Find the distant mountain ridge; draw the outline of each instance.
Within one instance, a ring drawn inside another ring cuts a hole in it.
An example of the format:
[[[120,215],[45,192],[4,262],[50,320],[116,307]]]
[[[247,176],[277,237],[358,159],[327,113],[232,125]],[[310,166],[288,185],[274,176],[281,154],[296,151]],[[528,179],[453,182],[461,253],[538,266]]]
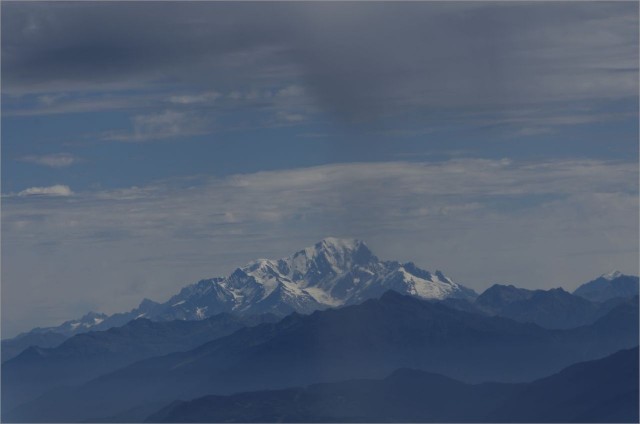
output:
[[[382,261],[375,256],[364,242],[354,239],[342,239],[329,237],[288,257],[277,260],[259,259],[237,269],[228,277],[207,279],[188,286],[164,303],[157,303],[145,298],[137,308],[129,312],[107,316],[103,314],[90,313],[78,320],[67,321],[59,327],[39,328],[33,332],[56,332],[67,336],[91,330],[102,330],[122,325],[131,320],[142,317],[158,321],[179,320],[199,320],[224,312],[247,314],[273,313],[284,316],[292,312],[309,313],[317,310],[354,304],[376,297],[390,289],[424,299],[462,298],[473,299],[478,295],[472,290],[454,282],[438,270],[434,273],[421,269],[411,262]]]
[[[618,271],[614,271],[607,274],[602,275],[596,279],[586,283],[577,288],[573,293],[578,296],[597,302],[604,302],[616,298],[620,298],[631,297],[639,294],[639,276],[625,275]]]
[[[507,317],[520,322],[532,322],[547,328],[567,329],[592,323],[620,303],[638,293],[638,277],[612,272],[582,285],[571,294],[561,289],[531,290],[504,285],[494,285],[478,296],[474,291],[452,281],[439,271],[433,273],[421,269],[414,264],[379,260],[361,240],[328,238],[281,260],[259,259],[237,269],[227,277],[210,278],[187,286],[163,304],[145,298],[136,309],[111,315],[91,312],[78,319],[67,321],[57,327],[37,328],[2,342],[2,362],[11,359],[29,346],[52,347],[74,335],[90,331],[100,331],[122,326],[134,319],[145,318],[155,321],[188,320],[201,320],[220,313],[231,313],[244,315],[268,313],[284,316],[291,312],[308,313],[317,310],[354,304],[379,296],[388,289],[421,298],[442,301],[457,309],[469,312]]]
[[[626,422],[635,423],[639,422],[639,348],[634,348],[622,350],[601,359],[574,364],[553,375],[525,385],[521,390],[517,390],[509,399],[486,417],[488,422],[596,422],[605,423]]]
[[[505,317],[521,322],[531,322],[546,328],[557,329],[567,329],[590,324],[606,314],[617,305],[625,302],[629,298],[616,298],[606,302],[594,302],[568,292],[560,288],[545,290],[532,290],[517,288],[512,285],[503,285],[495,284],[480,295],[469,306],[452,304],[452,306],[460,308],[466,307],[478,312]]]
[[[41,333],[33,332],[31,333],[25,333],[12,339],[2,340],[1,345],[1,357],[3,363],[15,357],[28,348],[32,346],[36,346],[44,348],[54,347],[62,343],[68,337],[61,334],[53,332],[45,332]]]
[[[157,322],[142,318],[131,321],[123,326],[103,331],[92,331],[75,335],[54,348],[30,347],[14,358],[10,359],[2,364],[2,405],[6,408],[34,398],[52,388],[82,383],[100,375],[149,357],[192,349],[202,344],[230,334],[242,328],[269,322],[276,322],[280,318],[270,314],[243,316],[222,313],[204,320],[192,321],[177,320],[162,322]]]

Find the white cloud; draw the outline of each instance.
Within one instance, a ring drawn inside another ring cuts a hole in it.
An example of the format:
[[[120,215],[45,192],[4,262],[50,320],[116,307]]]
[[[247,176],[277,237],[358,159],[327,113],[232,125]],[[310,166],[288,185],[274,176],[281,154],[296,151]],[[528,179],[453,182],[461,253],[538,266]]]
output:
[[[58,154],[38,155],[30,155],[24,156],[19,159],[20,161],[25,162],[37,164],[54,168],[62,168],[71,166],[75,163],[79,162],[79,159],[71,154],[67,153],[56,153]]]
[[[199,94],[177,95],[170,97],[169,101],[172,103],[184,105],[207,103],[213,102],[222,96],[220,93],[213,91]]]
[[[65,185],[52,185],[54,186],[42,187],[34,187],[28,188],[18,193],[18,196],[70,196],[74,194],[69,187]]]

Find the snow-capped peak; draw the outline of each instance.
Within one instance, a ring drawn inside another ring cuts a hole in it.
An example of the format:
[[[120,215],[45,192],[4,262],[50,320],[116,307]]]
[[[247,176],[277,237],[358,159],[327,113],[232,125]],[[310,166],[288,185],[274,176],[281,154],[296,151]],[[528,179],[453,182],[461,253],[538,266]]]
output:
[[[259,259],[250,262],[241,268],[241,270],[248,274],[256,272],[267,272],[272,271],[277,268],[277,264],[275,261],[267,259]]]
[[[312,246],[305,248],[293,255],[293,257],[304,256],[309,259],[312,259],[324,254],[333,257],[338,257],[351,256],[364,247],[367,251],[368,249],[363,242],[356,239],[345,239],[330,237],[324,239]]]
[[[313,245],[279,260],[257,259],[239,268],[226,277],[203,280],[184,288],[165,303],[161,304],[146,300],[137,308],[128,313],[114,315],[110,317],[95,315],[84,316],[82,321],[67,322],[69,333],[86,331],[85,327],[99,325],[103,327],[143,316],[151,320],[187,319],[192,320],[203,319],[222,312],[230,312],[251,314],[266,313],[287,314],[292,312],[309,313],[315,310],[358,303],[381,295],[389,289],[427,299],[442,299],[448,297],[472,297],[476,295],[473,291],[453,282],[438,270],[433,274],[410,262],[402,264],[395,261],[380,261],[363,242],[356,239],[328,237]]]
[[[356,251],[360,246],[364,244],[363,242],[357,239],[339,238],[331,237],[327,237],[322,240],[315,245],[321,245],[328,249],[348,251]]]
[[[452,284],[453,283],[452,280],[445,276],[440,270],[436,270],[435,275],[440,281],[445,282]]]
[[[189,315],[196,319],[202,319],[203,313],[194,314],[207,305],[207,315],[222,311],[250,312],[289,311],[293,310],[304,313],[323,308],[341,306],[355,303],[377,296],[390,289],[424,298],[467,297],[474,295],[472,291],[453,282],[439,270],[433,274],[410,263],[401,264],[394,261],[380,261],[361,240],[347,238],[328,237],[315,244],[279,260],[257,259],[236,270],[228,277],[212,282],[212,289],[205,292],[183,290],[187,297],[179,296],[172,298],[173,305],[186,298],[186,303],[179,303],[180,308],[189,308]]]
[[[611,272],[601,275],[601,278],[605,279],[610,281],[615,279],[623,275],[620,271],[616,270],[611,271]]]

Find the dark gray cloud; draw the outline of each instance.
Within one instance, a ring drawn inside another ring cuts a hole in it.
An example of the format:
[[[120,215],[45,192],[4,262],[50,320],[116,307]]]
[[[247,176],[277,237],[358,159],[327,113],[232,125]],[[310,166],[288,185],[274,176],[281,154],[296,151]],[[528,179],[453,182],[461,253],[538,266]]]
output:
[[[506,108],[545,102],[608,100],[632,97],[637,94],[638,30],[637,7],[632,3],[431,3],[209,3],[92,3],[10,3],[3,5],[3,84],[7,93],[103,89],[107,87],[129,88],[179,86],[220,91],[262,89],[297,81],[305,86],[313,104],[341,119],[356,121],[395,115],[418,119],[437,109],[469,107]]]
[[[220,68],[232,67],[236,72],[244,60],[252,61],[252,54],[260,56],[262,50],[276,41],[286,39],[284,32],[278,29],[279,24],[258,10],[269,6],[256,5],[251,7],[252,13],[245,12],[248,6],[219,3],[192,3],[188,4],[166,3],[90,3],[45,3],[11,4],[5,7],[3,15],[3,66],[8,86],[26,90],[69,89],[76,87],[99,89],[101,83],[138,86],[153,82],[166,83],[175,80],[186,82],[192,79],[215,79],[225,72]]]

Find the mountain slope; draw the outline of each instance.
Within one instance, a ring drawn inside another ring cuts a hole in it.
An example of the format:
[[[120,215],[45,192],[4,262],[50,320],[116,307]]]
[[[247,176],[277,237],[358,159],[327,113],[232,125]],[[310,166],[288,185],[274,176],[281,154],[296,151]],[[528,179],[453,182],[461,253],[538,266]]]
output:
[[[208,396],[188,401],[177,401],[149,416],[146,422],[447,422],[457,422],[474,421],[487,414],[522,385],[487,383],[471,385],[441,375],[413,369],[400,369],[382,380],[364,379],[312,385],[308,387],[243,393],[227,396]]]
[[[506,401],[486,418],[493,422],[638,422],[639,415],[638,390],[639,357],[637,347],[621,351],[602,359],[573,365],[556,374],[529,384]]]
[[[459,298],[472,299],[476,296],[474,291],[453,282],[438,271],[433,273],[420,269],[414,264],[379,260],[369,249],[364,242],[350,239],[327,238],[313,246],[303,249],[288,257],[277,260],[259,259],[237,269],[228,277],[208,279],[186,287],[166,302],[161,304],[146,299],[136,308],[129,312],[106,316],[91,313],[79,320],[68,321],[61,326],[34,330],[38,332],[51,331],[69,335],[92,330],[104,330],[114,326],[120,326],[133,319],[142,317],[158,321],[179,319],[186,320],[199,320],[219,313],[228,312],[247,314],[274,313],[283,316],[292,312],[307,313],[323,309],[359,303],[367,299],[378,297],[389,289],[425,299]]]
[[[234,394],[229,396],[208,396],[188,401],[176,401],[146,418],[148,422],[471,422],[638,422],[638,347],[622,351],[602,359],[573,365],[552,376],[527,384],[486,383],[471,385],[439,375],[417,370],[402,369],[381,380],[356,380],[314,385],[308,387]]]
[[[577,288],[574,292],[575,295],[588,299],[592,301],[601,302],[616,298],[626,298],[635,296],[639,294],[639,278],[636,276],[625,275],[617,271],[605,274],[594,280],[586,283]]]
[[[624,299],[615,299],[605,303],[596,303],[579,296],[573,295],[560,288],[547,290],[529,290],[503,285],[496,284],[478,296],[473,305],[479,310],[488,314],[501,316],[521,322],[532,322],[546,328],[557,329],[574,328],[583,325],[591,324],[607,313],[613,308],[624,301]]]
[[[58,333],[48,332],[42,333],[25,333],[11,339],[2,340],[1,345],[1,352],[2,362],[5,362],[15,357],[27,348],[34,346],[45,348],[53,347],[57,346],[69,337]]]
[[[515,302],[527,300],[531,298],[534,291],[515,287],[512,285],[505,285],[495,284],[487,289],[476,298],[474,304],[480,308],[483,311],[490,314],[495,315],[499,314],[504,307]]]
[[[9,409],[18,404],[32,399],[54,388],[83,383],[104,373],[109,372],[142,359],[174,352],[192,349],[206,342],[228,335],[241,328],[267,322],[274,322],[278,319],[272,315],[241,317],[228,314],[221,314],[201,321],[185,321],[153,322],[143,318],[132,321],[121,327],[115,327],[108,330],[84,333],[73,336],[55,348],[41,348],[31,347],[16,357],[2,364],[2,406]]]
[[[490,381],[526,381],[556,372],[570,364],[603,356],[638,344],[638,304],[622,305],[592,325],[570,330],[547,330],[532,324],[524,324],[500,317],[487,317],[455,310],[440,303],[428,302],[389,291],[378,300],[368,300],[363,304],[313,313],[308,316],[293,314],[277,323],[242,329],[231,335],[203,345],[193,350],[145,360],[96,379],[77,388],[43,397],[11,412],[5,418],[28,421],[66,421],[87,420],[110,416],[148,402],[167,402],[210,394],[227,394],[239,391],[273,389],[353,378],[380,378],[398,368],[407,367],[427,370],[469,382]]]

